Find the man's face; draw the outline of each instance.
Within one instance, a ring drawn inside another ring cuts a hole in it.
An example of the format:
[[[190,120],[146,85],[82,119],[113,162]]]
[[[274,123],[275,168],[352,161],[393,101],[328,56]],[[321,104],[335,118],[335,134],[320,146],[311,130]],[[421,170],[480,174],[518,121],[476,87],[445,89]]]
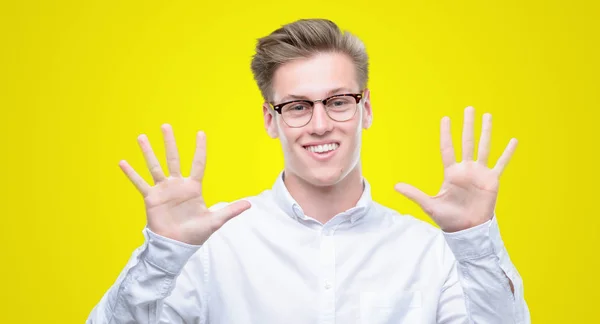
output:
[[[321,102],[314,104],[313,115],[309,123],[303,127],[293,128],[287,125],[279,114],[273,111],[266,103],[263,107],[266,130],[272,138],[279,137],[284,155],[285,172],[317,186],[327,186],[337,183],[358,166],[360,155],[362,129],[370,126],[372,116],[368,89],[366,90],[352,119],[342,122],[332,120],[327,114],[324,106]],[[337,94],[352,93],[361,93],[357,81],[355,68],[350,58],[343,54],[335,53],[322,53],[309,58],[287,63],[278,68],[273,78],[273,103],[277,104],[297,99],[320,100]],[[331,151],[318,153],[318,145],[323,145],[320,150],[335,148]]]

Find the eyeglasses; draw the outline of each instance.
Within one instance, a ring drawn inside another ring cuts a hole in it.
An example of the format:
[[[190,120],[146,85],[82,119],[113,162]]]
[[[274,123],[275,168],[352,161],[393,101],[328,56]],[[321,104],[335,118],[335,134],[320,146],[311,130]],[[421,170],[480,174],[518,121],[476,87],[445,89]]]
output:
[[[312,118],[314,109],[314,105],[318,102],[322,102],[325,108],[326,113],[332,120],[340,122],[347,121],[353,118],[357,110],[358,104],[363,97],[362,93],[358,94],[339,94],[324,99],[312,101],[310,100],[296,100],[283,103],[276,105],[271,104],[272,108],[281,115],[284,122],[290,127],[297,128],[302,127],[308,124]]]

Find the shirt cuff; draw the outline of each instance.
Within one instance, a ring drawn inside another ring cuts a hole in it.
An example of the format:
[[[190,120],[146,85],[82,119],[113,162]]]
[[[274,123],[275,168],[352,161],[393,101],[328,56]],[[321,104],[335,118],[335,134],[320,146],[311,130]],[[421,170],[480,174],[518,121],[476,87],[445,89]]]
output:
[[[143,231],[147,247],[142,257],[149,263],[164,271],[174,275],[179,274],[187,262],[197,250],[198,251],[202,245],[191,245],[156,234],[146,227]]]
[[[458,261],[481,258],[493,254],[498,255],[500,251],[504,251],[504,244],[500,236],[498,223],[495,214],[491,220],[477,226],[453,233],[443,232],[448,245]]]

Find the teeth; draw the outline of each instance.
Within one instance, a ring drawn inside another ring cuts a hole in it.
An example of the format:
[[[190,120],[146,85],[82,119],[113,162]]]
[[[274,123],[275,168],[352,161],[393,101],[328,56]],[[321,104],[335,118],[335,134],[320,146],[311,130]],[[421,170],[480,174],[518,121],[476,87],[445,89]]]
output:
[[[339,147],[339,144],[335,143],[332,143],[328,144],[304,147],[308,150],[312,152],[319,153],[323,153],[335,150],[336,149]]]

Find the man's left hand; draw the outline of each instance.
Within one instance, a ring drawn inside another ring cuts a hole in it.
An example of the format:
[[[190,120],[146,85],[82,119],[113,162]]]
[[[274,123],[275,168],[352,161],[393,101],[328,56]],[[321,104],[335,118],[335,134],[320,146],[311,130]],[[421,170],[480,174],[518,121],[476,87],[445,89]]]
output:
[[[441,152],[444,169],[444,181],[438,194],[432,197],[411,185],[400,183],[395,186],[396,190],[419,205],[435,222],[444,232],[454,232],[470,228],[486,222],[493,217],[499,186],[499,179],[515,150],[517,145],[517,139],[511,139],[503,153],[493,168],[487,166],[489,153],[492,121],[489,113],[484,114],[482,129],[476,160],[474,160],[474,111],[473,107],[466,107],[464,114],[464,121],[462,139],[462,161],[456,161],[450,130],[450,118],[444,117],[441,121]]]

